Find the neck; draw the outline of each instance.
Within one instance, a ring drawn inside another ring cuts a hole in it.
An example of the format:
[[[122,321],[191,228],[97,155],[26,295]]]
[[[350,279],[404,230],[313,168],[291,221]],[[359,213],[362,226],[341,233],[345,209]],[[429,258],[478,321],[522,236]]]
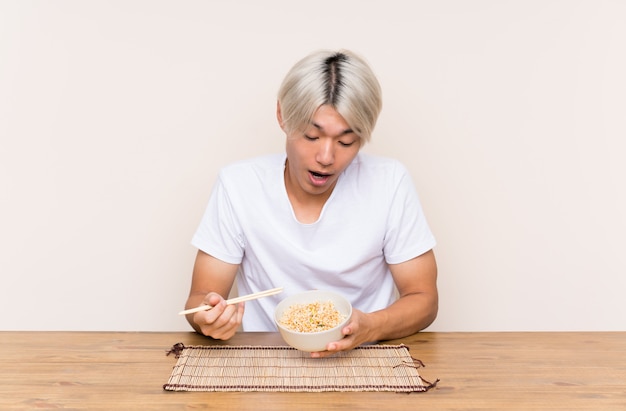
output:
[[[334,188],[334,186],[320,194],[314,194],[308,193],[301,188],[298,183],[292,180],[289,170],[288,163],[286,163],[284,175],[284,181],[287,194],[296,218],[303,223],[312,223],[318,220],[322,209],[330,196]]]

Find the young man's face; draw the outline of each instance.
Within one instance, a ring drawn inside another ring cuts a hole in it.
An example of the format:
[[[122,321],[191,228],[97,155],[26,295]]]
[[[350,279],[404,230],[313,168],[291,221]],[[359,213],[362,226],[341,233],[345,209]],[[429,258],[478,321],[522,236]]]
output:
[[[331,106],[323,105],[316,112],[311,122],[303,132],[297,131],[288,134],[286,143],[287,163],[285,178],[287,190],[290,194],[302,199],[312,196],[316,198],[322,197],[325,199],[329,197],[340,175],[356,156],[361,146],[360,138],[348,125],[344,118]]]

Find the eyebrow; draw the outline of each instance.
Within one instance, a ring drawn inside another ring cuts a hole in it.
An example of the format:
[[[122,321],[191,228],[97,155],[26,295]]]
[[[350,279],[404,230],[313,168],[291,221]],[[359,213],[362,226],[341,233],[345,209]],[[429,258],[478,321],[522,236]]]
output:
[[[354,131],[353,130],[349,128],[340,133],[338,136],[342,136],[348,134],[354,133]],[[321,131],[325,130],[324,129],[322,126],[314,122],[310,123],[316,128]]]

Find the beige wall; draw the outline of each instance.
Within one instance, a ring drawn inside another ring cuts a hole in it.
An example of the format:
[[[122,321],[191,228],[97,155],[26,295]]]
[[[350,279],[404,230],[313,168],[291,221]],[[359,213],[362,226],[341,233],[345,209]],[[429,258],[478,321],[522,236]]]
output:
[[[219,167],[238,159],[283,150],[283,138],[274,118],[276,88],[288,67],[305,54],[317,48],[350,48],[365,55],[380,76],[386,103],[369,152],[401,158],[410,168],[438,242],[441,308],[433,330],[626,330],[625,184],[626,90],[626,2],[605,0],[573,1],[246,1],[0,1],[0,313],[0,329],[54,330],[188,330],[186,322],[176,315],[185,300],[195,251],[189,244]]]

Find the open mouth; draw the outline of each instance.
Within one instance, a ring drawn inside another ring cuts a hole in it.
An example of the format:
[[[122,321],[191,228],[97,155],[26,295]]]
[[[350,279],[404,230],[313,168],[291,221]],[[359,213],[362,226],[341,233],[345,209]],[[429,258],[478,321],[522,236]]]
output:
[[[330,174],[317,173],[317,172],[312,171],[310,172],[313,177],[313,178],[320,179],[326,178],[330,176]]]
[[[309,173],[311,177],[313,183],[318,184],[324,184],[330,178],[332,174],[318,173],[319,172],[310,171]]]

